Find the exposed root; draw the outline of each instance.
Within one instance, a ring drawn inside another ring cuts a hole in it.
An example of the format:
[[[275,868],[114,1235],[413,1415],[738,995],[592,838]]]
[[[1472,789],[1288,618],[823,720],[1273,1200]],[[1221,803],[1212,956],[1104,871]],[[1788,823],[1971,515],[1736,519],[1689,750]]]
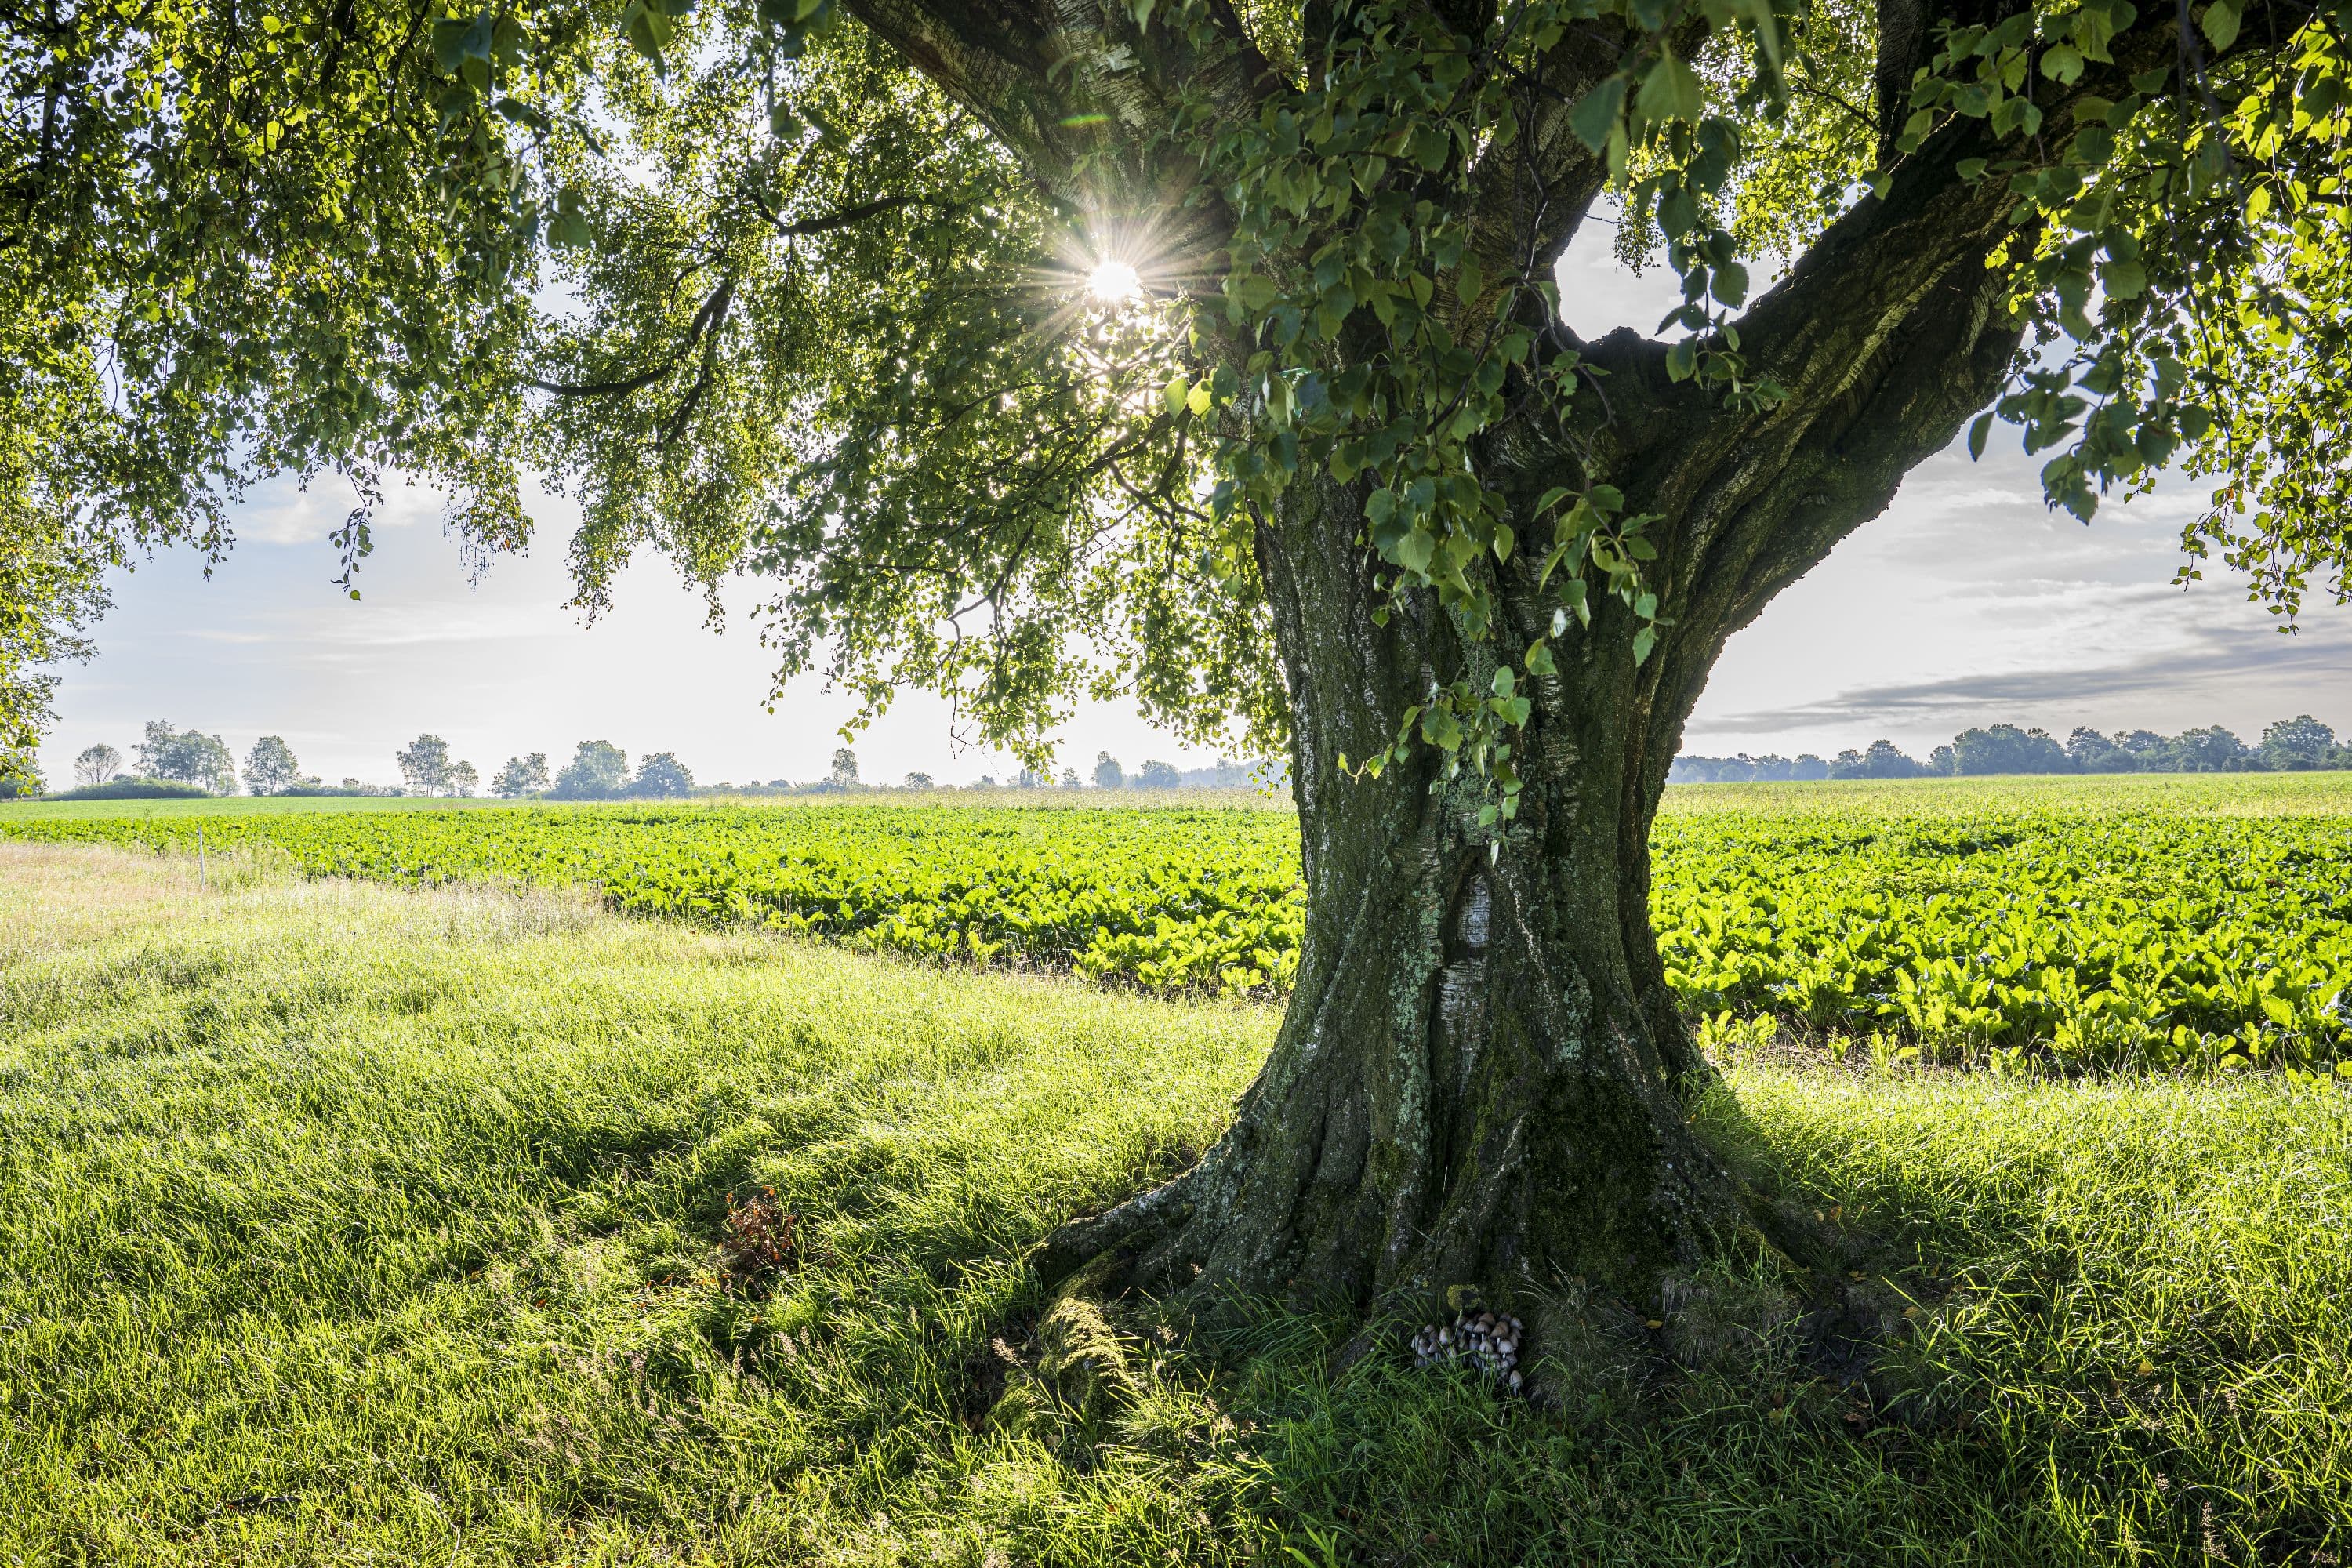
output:
[[[1169,1181],[1096,1215],[1069,1222],[1055,1230],[1029,1258],[1041,1279],[1059,1294],[1066,1294],[1081,1270],[1100,1278],[1099,1289],[1116,1289],[1128,1263],[1192,1216],[1195,1179],[1202,1168],[1197,1165]],[[1123,1262],[1117,1268],[1107,1267],[1123,1255]]]

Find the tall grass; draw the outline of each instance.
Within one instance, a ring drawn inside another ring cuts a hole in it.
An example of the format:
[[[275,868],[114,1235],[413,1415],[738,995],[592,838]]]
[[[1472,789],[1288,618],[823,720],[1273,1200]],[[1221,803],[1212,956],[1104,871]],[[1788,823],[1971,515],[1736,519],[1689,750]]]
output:
[[[297,882],[275,869],[0,844],[0,1563],[1645,1563],[2321,1562],[2350,1546],[2352,1116],[2345,1096],[2262,1082],[2040,1084],[1745,1068],[1702,1110],[1723,1142],[1834,1255],[1836,1294],[1766,1267],[1696,1280],[1660,1331],[1599,1330],[1548,1369],[1544,1404],[1410,1370],[1391,1348],[1347,1359],[1339,1324],[1256,1307],[1207,1328],[1133,1302],[1120,1321],[1134,1377],[1118,1401],[991,1417],[1040,1295],[1021,1252],[1056,1221],[1135,1188],[1213,1135],[1271,1037],[1273,1013],[1239,1005],[1171,1005],[1045,981],[934,971],[802,944],[612,919],[572,898]],[[730,1201],[766,1201],[798,1216],[796,1266],[743,1279],[726,1267]]]

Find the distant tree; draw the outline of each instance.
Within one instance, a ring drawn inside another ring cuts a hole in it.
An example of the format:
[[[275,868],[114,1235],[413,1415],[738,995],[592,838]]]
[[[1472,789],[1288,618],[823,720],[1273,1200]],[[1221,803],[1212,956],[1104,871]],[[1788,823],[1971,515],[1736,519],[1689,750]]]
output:
[[[2142,729],[2127,731],[2118,731],[2112,738],[2116,748],[2144,761],[2143,765],[2155,766],[2144,759],[2160,758],[2170,744],[2166,738],[2151,731]]]
[[[137,751],[140,772],[145,776],[195,784],[215,794],[233,794],[237,786],[234,757],[223,738],[176,729],[167,721],[150,721],[144,726],[144,737]]]
[[[859,781],[858,763],[854,750],[845,746],[834,751],[829,782],[838,788],[848,788],[856,786]]]
[[[1017,773],[1013,781],[1013,787],[1019,789],[1031,789],[1044,787],[1050,782],[1046,776],[1030,768],[1024,767]]]
[[[606,799],[621,795],[628,777],[627,753],[611,743],[601,740],[579,742],[573,760],[561,771],[550,794],[562,799]]]
[[[1940,745],[1932,750],[1926,764],[1927,773],[1940,776],[1953,776],[1958,770],[1956,749],[1950,745]]]
[[[1139,767],[1131,783],[1137,788],[1162,790],[1179,788],[1181,784],[1181,775],[1173,765],[1162,761],[1147,760]]]
[[[992,788],[996,787],[996,781],[992,774],[982,774],[978,782],[978,787],[986,788]]]
[[[1082,787],[1080,779],[1072,766],[1065,765],[1061,772],[1060,787],[1073,790]]]
[[[2064,750],[2075,771],[2086,773],[2115,773],[2135,771],[2138,765],[2137,754],[2124,749],[2104,733],[2089,727],[2078,727],[2071,732]]]
[[[1096,787],[1103,789],[1117,789],[1122,787],[1126,781],[1121,764],[1105,750],[1099,752],[1093,772],[1093,782]]]
[[[249,751],[245,763],[245,779],[247,790],[256,796],[276,795],[294,786],[300,777],[297,758],[281,736],[260,736]]]
[[[2243,766],[2251,755],[2241,739],[2227,728],[2216,726],[2185,731],[2166,744],[2163,754],[2166,765],[2175,772],[2222,772]]]
[[[442,793],[451,760],[446,741],[429,733],[419,736],[409,747],[395,753],[395,760],[409,794],[433,795]]]
[[[1889,741],[1883,739],[1873,743],[1865,752],[1843,751],[1831,766],[1830,774],[1833,779],[1889,779],[1918,776],[1924,771],[1919,763]]]
[[[468,797],[474,795],[479,784],[479,774],[475,765],[468,761],[461,761],[450,763],[444,773],[440,793],[452,797]]]
[[[2045,731],[2039,729],[2021,730],[2013,725],[1999,724],[1988,728],[1965,730],[1954,742],[1958,772],[1969,775],[2066,773],[2072,769],[2064,749]]]
[[[122,760],[121,752],[110,745],[100,743],[87,748],[75,758],[74,777],[77,784],[86,786],[102,784],[113,777],[121,769]]]
[[[626,785],[626,793],[633,795],[653,797],[675,797],[689,795],[694,787],[693,776],[672,752],[641,755],[638,771]]]
[[[936,787],[932,776],[927,773],[917,771],[907,773],[904,782],[904,787],[910,790],[929,790]]]
[[[511,756],[491,783],[491,794],[501,797],[511,798],[545,792],[551,785],[546,753],[534,752],[523,756]]]
[[[2281,771],[2299,771],[2322,767],[2336,746],[2333,728],[2306,714],[2272,723],[2263,731],[2258,749],[2267,767]]]

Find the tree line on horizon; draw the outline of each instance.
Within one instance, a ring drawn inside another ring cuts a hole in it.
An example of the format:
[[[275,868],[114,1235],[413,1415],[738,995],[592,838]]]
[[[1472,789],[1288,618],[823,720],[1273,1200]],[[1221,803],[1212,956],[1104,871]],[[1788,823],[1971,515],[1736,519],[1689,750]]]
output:
[[[1667,776],[1671,784],[1737,783],[2008,774],[2087,774],[2140,773],[2284,772],[2352,769],[2352,745],[2339,744],[2333,728],[2305,713],[2269,724],[2253,747],[2222,726],[2190,729],[2170,738],[2145,729],[2105,733],[2086,726],[2074,729],[2063,743],[2044,729],[2003,723],[1962,731],[1950,744],[1936,747],[1923,763],[1884,738],[1863,750],[1847,749],[1828,761],[1816,754],[1676,758]]]
[[[257,740],[240,766],[222,736],[177,728],[167,721],[149,721],[129,770],[117,748],[104,743],[89,746],[74,759],[74,785],[59,798],[97,798],[149,795],[361,796],[464,798],[481,789],[481,776],[473,763],[454,757],[445,738],[425,733],[393,755],[403,783],[393,786],[350,777],[332,784],[302,771],[298,758],[283,737],[267,734]],[[488,794],[509,798],[591,799],[681,796],[694,791],[693,775],[671,751],[644,754],[632,771],[625,751],[602,740],[579,742],[572,761],[551,778],[547,753],[537,752],[509,758],[489,783]]]
[[[89,746],[74,759],[74,786],[55,798],[116,798],[226,795],[472,798],[483,784],[475,764],[453,756],[446,739],[427,732],[394,753],[403,784],[390,786],[348,776],[336,785],[303,772],[293,750],[280,735],[262,735],[247,752],[241,769],[226,739],[160,720],[148,721],[128,770],[121,752],[105,743]],[[633,770],[626,751],[604,740],[579,742],[571,763],[551,774],[549,757],[541,751],[510,757],[489,781],[488,795],[508,799],[591,800],[683,797],[698,792],[693,773],[671,751],[643,754]],[[1274,775],[1270,764],[1222,757],[1211,767],[1184,771],[1162,761],[1148,760],[1131,775],[1106,751],[1099,752],[1090,778],[1095,788],[1240,787]],[[834,751],[826,777],[802,784],[786,780],[700,786],[700,793],[802,794],[886,787],[862,784],[856,752],[845,745]],[[1011,788],[1085,787],[1076,769],[1065,766],[1057,782],[1046,773],[1024,768],[1008,782]],[[898,787],[912,790],[940,788],[928,773],[911,772]],[[44,781],[33,771],[17,795],[44,794]],[[973,788],[998,788],[994,776],[982,775]]]

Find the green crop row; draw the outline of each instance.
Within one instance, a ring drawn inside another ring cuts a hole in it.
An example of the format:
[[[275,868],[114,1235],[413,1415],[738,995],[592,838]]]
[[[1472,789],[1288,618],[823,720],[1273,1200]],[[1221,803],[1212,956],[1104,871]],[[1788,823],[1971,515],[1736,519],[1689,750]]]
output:
[[[1723,810],[1664,816],[1654,834],[1654,910],[1668,978],[1690,1014],[1726,1024],[1765,1019],[1821,1040],[1898,1039],[1942,1059],[2012,1059],[2028,1049],[2085,1066],[2253,1059],[2305,1067],[2352,1057],[2352,818],[2337,816],[2227,817],[2138,808],[1937,815]],[[1279,994],[1294,984],[1305,915],[1295,823],[1284,814],[1218,809],[1026,811],[968,807],[492,807],[461,811],[51,814],[23,807],[0,815],[0,836],[191,848],[275,845],[310,873],[398,881],[488,881],[589,885],[623,910],[815,934],[854,946],[972,961],[1057,967],[1153,990]]]
[[[1976,1058],[2037,1047],[2084,1066],[2131,1062],[2158,1068],[2238,1056],[2305,1067],[2342,1057],[2352,1041],[2352,825],[2340,818],[2216,818],[2137,812],[2113,815],[2046,813],[1982,820],[1849,821],[1733,814],[1662,818],[1655,835],[1654,912],[1669,981],[1691,1013],[1764,1016],[1829,1039],[1885,1030],[1941,1056]]]

